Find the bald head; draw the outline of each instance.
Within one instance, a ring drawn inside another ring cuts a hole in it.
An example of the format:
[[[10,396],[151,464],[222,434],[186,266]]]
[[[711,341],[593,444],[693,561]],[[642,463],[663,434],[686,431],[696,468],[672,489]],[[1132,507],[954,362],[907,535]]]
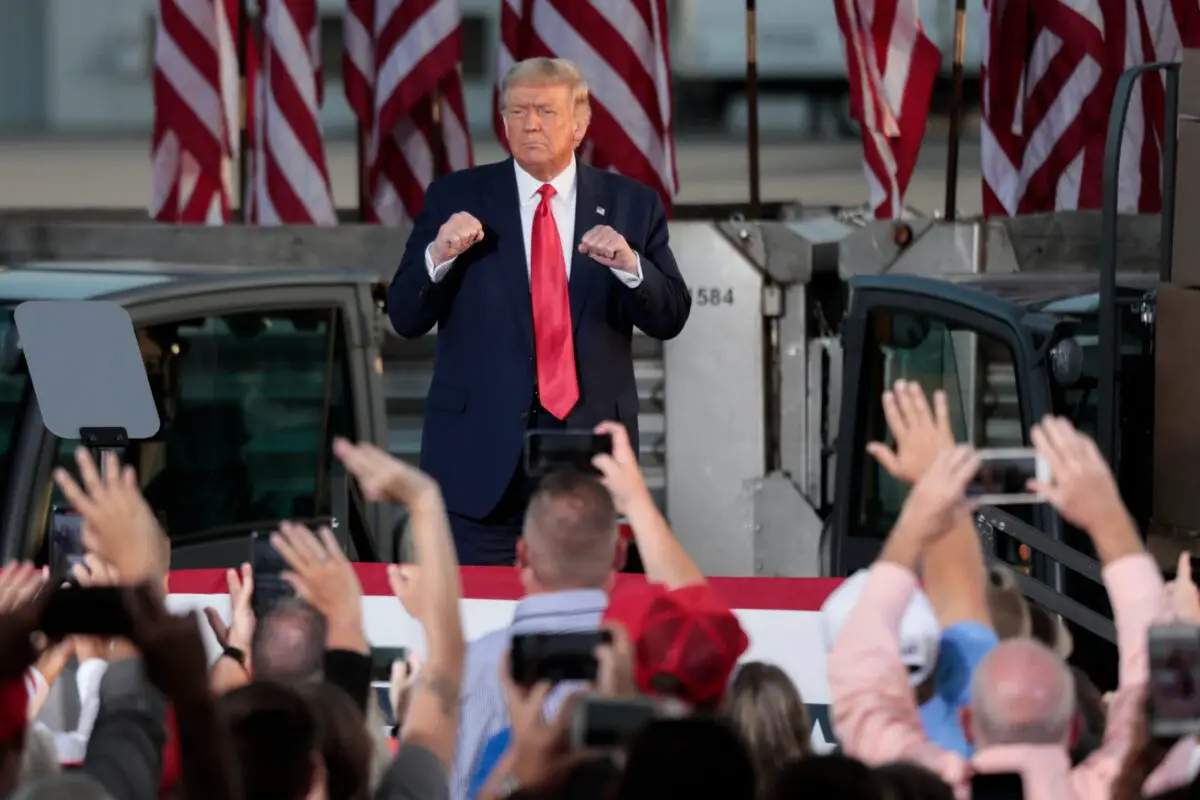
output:
[[[613,573],[619,537],[617,515],[610,493],[595,478],[584,474],[568,472],[545,476],[531,499],[526,512],[523,529],[524,558],[541,586],[549,590],[604,587]]]
[[[1032,639],[1016,638],[1001,642],[978,665],[973,676],[971,688],[971,732],[977,747],[1007,744],[1052,744],[1069,745],[1075,708],[1074,677],[1064,661],[1048,648]]]

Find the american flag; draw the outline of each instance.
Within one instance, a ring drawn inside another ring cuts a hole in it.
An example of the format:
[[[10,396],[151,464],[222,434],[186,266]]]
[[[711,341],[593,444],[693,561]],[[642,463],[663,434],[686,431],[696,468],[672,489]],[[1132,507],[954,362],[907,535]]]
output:
[[[1104,151],[1109,116],[1118,79],[1127,68],[1154,61],[1178,61],[1185,46],[1195,46],[1200,38],[1200,3],[1194,0],[984,0],[987,29],[983,76],[983,115],[982,148],[985,215],[1008,215],[1101,207]],[[1165,106],[1164,77],[1153,73],[1141,79],[1133,95],[1123,142],[1119,184],[1120,211],[1151,213],[1161,211],[1161,162]]]
[[[678,191],[672,116],[672,95],[669,64],[667,0],[502,0],[501,27],[494,120],[497,137],[506,145],[498,94],[500,83],[513,63],[532,57],[562,57],[576,64],[588,83],[592,104],[592,117],[588,134],[580,150],[581,160],[634,178],[658,191],[668,212]]]
[[[437,176],[473,165],[473,160],[460,69],[462,42],[458,0],[348,0],[344,26],[343,80],[347,99],[358,121],[362,140],[364,201],[368,220],[393,225],[415,218],[423,204],[426,186]]]
[[[262,23],[262,58],[254,80],[252,165],[246,200],[249,220],[261,224],[334,224],[336,217],[318,115],[323,97],[320,56],[320,21],[317,0],[259,0]]]
[[[920,21],[917,0],[834,0],[838,23],[846,49],[852,116],[861,126],[864,149],[864,169],[868,186],[869,205],[877,218],[899,218],[903,208],[903,199],[916,164],[925,130],[932,90],[940,69],[941,53],[924,32]]]
[[[152,182],[149,214],[155,221],[177,223],[228,223],[232,201],[233,161],[237,158],[239,110],[237,50],[238,0],[160,0],[156,31],[153,84],[155,110],[152,146]]]

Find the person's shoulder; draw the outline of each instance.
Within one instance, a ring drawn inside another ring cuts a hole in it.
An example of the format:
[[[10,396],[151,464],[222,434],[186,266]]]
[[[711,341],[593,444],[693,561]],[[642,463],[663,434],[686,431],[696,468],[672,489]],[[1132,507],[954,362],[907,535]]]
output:
[[[464,668],[464,677],[463,694],[465,695],[482,683],[499,687],[499,673],[500,663],[507,649],[510,636],[507,629],[500,629],[486,634],[468,643]]]

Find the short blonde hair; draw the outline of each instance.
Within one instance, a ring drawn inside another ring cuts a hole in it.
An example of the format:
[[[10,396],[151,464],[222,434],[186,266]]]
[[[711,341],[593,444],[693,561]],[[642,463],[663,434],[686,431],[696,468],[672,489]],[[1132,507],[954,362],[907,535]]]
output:
[[[570,60],[558,58],[535,57],[516,62],[507,72],[501,84],[500,99],[502,111],[507,109],[507,93],[510,88],[516,86],[534,86],[565,85],[571,87],[574,110],[590,115],[589,88],[578,67]]]

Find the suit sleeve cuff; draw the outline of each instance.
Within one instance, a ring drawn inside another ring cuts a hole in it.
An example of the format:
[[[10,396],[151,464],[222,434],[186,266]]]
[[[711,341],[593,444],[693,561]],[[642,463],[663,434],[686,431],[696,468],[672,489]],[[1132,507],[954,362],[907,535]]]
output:
[[[436,283],[440,282],[445,276],[453,265],[455,259],[453,258],[435,265],[432,258],[432,243],[426,247],[424,259],[428,274],[431,282]]]
[[[635,252],[636,271],[633,275],[623,270],[612,268],[610,272],[629,288],[637,288],[643,281],[643,273],[640,255]]]

